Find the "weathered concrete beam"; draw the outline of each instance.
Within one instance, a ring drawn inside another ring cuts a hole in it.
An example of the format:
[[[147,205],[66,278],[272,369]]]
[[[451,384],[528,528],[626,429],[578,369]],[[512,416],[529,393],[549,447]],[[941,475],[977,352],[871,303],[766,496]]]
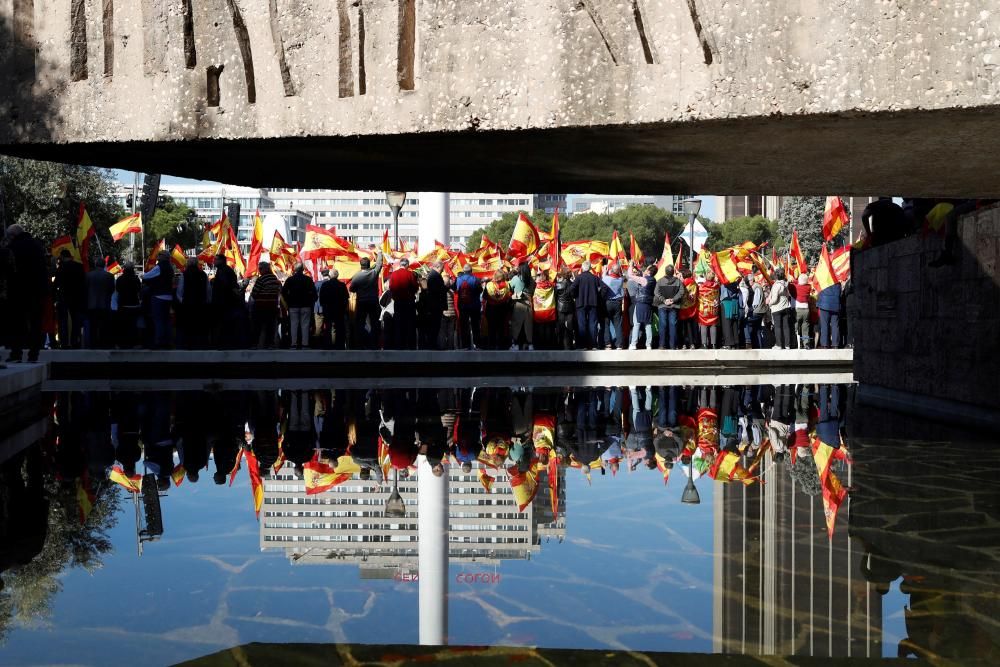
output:
[[[723,0],[349,0],[202,0],[196,3],[149,0],[133,3],[0,0],[0,76],[11,92],[0,100],[0,151],[250,183],[380,187],[387,173],[411,190],[459,190],[456,181],[499,189],[519,190],[825,193],[829,190],[994,195],[999,148],[1000,10],[996,2],[903,3],[878,0],[731,2]]]

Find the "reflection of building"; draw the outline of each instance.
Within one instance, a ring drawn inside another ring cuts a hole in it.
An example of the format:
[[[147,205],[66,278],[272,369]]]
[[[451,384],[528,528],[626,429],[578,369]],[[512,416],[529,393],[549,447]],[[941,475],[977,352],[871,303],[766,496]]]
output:
[[[379,486],[376,482],[353,479],[322,494],[307,497],[303,482],[286,469],[273,478],[265,480],[263,515],[261,523],[261,549],[284,548],[289,558],[297,564],[356,563],[360,565],[362,578],[390,578],[401,568],[414,572],[417,566],[418,532],[417,480],[413,478],[399,481],[399,491],[407,506],[407,516],[403,518],[384,517],[385,503],[392,485]],[[492,491],[488,495],[475,474],[451,473],[449,488],[449,556],[452,562],[474,561],[493,566],[503,560],[526,559],[539,550],[542,538],[562,538],[565,534],[565,472],[560,469],[560,517],[553,522],[548,491],[544,476],[535,500],[524,512],[519,512],[504,472],[497,472]]]
[[[864,551],[859,540],[848,538],[849,500],[841,507],[833,540],[828,539],[821,495],[808,496],[792,481],[784,462],[773,463],[768,454],[762,483],[746,487],[736,483],[715,486],[714,651],[724,653],[743,654],[875,657],[882,657],[882,597],[861,575],[861,561]]]

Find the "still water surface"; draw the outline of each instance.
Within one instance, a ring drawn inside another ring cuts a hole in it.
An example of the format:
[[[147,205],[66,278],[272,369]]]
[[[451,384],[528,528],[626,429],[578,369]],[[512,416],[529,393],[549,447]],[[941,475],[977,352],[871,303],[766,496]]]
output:
[[[907,655],[991,658],[999,653],[996,446],[852,437],[849,386],[684,387],[413,389],[222,392],[102,392],[45,394],[52,414],[40,427],[41,438],[0,464],[0,664],[106,664],[112,654],[151,664],[171,664],[249,642],[496,645],[561,648],[869,657]]]

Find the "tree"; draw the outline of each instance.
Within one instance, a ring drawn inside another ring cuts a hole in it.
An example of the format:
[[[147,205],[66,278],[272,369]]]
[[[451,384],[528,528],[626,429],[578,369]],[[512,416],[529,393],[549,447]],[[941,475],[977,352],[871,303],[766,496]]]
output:
[[[793,230],[797,230],[800,245],[808,263],[813,265],[819,257],[824,239],[822,232],[823,219],[826,201],[824,197],[786,197],[783,201],[778,222],[778,232],[783,239],[790,240]],[[849,230],[845,228],[834,240],[837,244],[843,243]]]
[[[196,248],[202,239],[203,227],[197,216],[196,211],[168,196],[161,196],[153,217],[151,221],[144,221],[144,232],[145,242],[144,257],[148,255],[160,239],[165,239],[166,248],[170,249],[175,245],[180,245],[182,249]]]
[[[758,245],[768,242],[771,248],[780,249],[786,243],[778,233],[778,222],[759,216],[734,218],[722,223],[709,223],[705,225],[709,235],[705,245],[710,251],[717,252],[741,244],[749,240]]]
[[[20,224],[47,246],[56,237],[75,233],[80,202],[84,204],[96,230],[98,252],[90,253],[95,256],[100,252],[111,254],[113,247],[108,227],[126,214],[114,196],[115,184],[112,171],[100,168],[45,162],[0,156],[0,188],[3,192],[6,224]]]

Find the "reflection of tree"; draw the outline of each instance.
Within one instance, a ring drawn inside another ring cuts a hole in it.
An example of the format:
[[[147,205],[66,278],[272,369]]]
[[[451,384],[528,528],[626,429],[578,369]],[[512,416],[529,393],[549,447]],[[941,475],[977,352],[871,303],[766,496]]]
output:
[[[789,456],[785,458],[785,464],[788,468],[790,476],[799,484],[803,492],[810,496],[815,496],[820,494],[822,490],[818,470],[812,452],[807,448],[799,448],[793,464]]]
[[[112,550],[112,544],[106,532],[116,524],[119,505],[119,495],[116,488],[105,484],[97,493],[92,510],[84,523],[80,523],[74,486],[60,483],[51,478],[45,481],[51,499],[48,516],[48,530],[42,550],[31,562],[3,573],[4,586],[0,596],[0,643],[4,640],[12,622],[29,625],[41,622],[49,615],[51,602],[62,587],[60,575],[68,567],[82,567],[90,573],[102,566],[102,555]]]

